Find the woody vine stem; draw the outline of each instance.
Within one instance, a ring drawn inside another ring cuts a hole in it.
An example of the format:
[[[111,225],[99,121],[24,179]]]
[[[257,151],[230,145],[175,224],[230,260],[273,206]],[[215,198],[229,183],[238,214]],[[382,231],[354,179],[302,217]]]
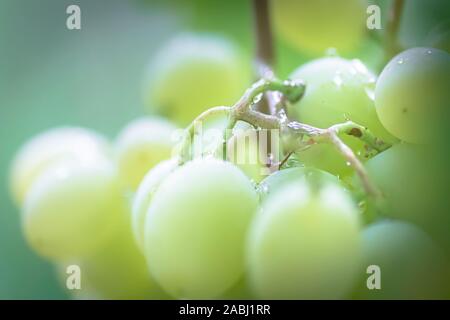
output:
[[[369,158],[387,149],[390,145],[376,137],[365,127],[351,121],[336,124],[328,128],[319,128],[289,119],[286,111],[288,105],[299,101],[307,89],[307,84],[300,80],[280,80],[275,77],[272,67],[274,59],[268,5],[268,0],[253,0],[255,16],[256,41],[257,45],[255,66],[256,72],[260,80],[256,81],[232,107],[222,106],[210,108],[201,114],[187,127],[184,141],[182,145],[180,160],[181,164],[192,158],[191,145],[197,123],[201,122],[213,115],[221,114],[228,117],[227,129],[232,129],[238,121],[244,121],[257,128],[270,129],[275,129],[279,132],[282,145],[282,153],[288,156],[294,152],[300,152],[305,149],[321,143],[329,143],[335,146],[344,159],[352,166],[362,182],[364,189],[368,195],[374,198],[379,198],[381,194],[377,187],[372,183],[364,167],[351,148],[341,140],[340,135],[350,135],[364,141]],[[223,142],[227,144],[227,138]],[[224,132],[224,137],[228,136]]]

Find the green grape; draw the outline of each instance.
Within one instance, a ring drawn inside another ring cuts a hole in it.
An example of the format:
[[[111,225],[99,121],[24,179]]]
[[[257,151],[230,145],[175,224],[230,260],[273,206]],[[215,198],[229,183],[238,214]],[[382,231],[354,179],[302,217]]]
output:
[[[81,273],[81,290],[75,290],[77,297],[85,297],[97,299],[165,299],[167,297],[152,278],[148,271],[145,259],[135,243],[133,237],[129,220],[129,212],[123,212],[120,226],[106,245],[87,257],[71,263],[66,263],[59,265],[65,269],[69,265],[74,264],[79,266]],[[67,279],[68,274],[64,274],[64,279]]]
[[[314,54],[322,54],[328,48],[332,47],[343,52],[348,52],[354,50],[362,40],[365,31],[366,15],[366,8],[365,1],[357,0],[341,0],[337,1],[319,0],[272,0],[272,5],[274,24],[279,35],[281,37],[292,46],[299,50]]]
[[[222,295],[218,298],[221,300],[248,300],[255,299],[254,295],[252,293],[247,281],[246,277],[242,277],[234,286],[228,290]]]
[[[222,105],[231,105],[236,102],[243,93],[250,80],[250,75],[233,44],[222,38],[209,34],[191,34],[185,33],[176,37],[160,50],[150,65],[144,87],[145,101],[149,108],[166,116],[182,125],[187,125],[199,114],[211,106]]]
[[[338,185],[328,184],[316,190],[303,181],[287,185],[267,199],[260,213],[252,223],[247,252],[249,278],[253,288],[258,297],[266,299],[325,299],[344,298],[355,282],[361,255],[360,244],[360,227],[357,209],[350,198]]]
[[[110,148],[109,144],[104,137],[94,132],[87,129],[76,127],[59,127],[41,133],[28,141],[18,152],[13,161],[10,176],[10,189],[17,204],[22,205],[24,201],[25,197],[36,178],[48,168],[62,160],[70,159],[83,162],[91,162],[100,156],[104,156],[110,153]]]
[[[340,180],[335,176],[319,169],[307,167],[292,167],[275,172],[263,180],[259,185],[260,197],[263,202],[269,198],[275,193],[283,189],[283,187],[292,183],[305,182],[312,186],[320,187],[322,184],[334,183],[341,186]]]
[[[375,77],[359,60],[348,60],[337,57],[328,57],[315,60],[302,66],[293,73],[291,79],[303,79],[306,83],[307,87],[304,97],[289,110],[293,117],[305,123],[322,128],[326,128],[332,125],[350,120],[366,127],[376,136],[388,142],[394,141],[393,137],[386,131],[378,119],[373,100]],[[326,145],[315,145],[299,154],[300,161],[309,166],[314,166],[340,176],[345,176],[351,173],[352,169],[334,146],[330,144]],[[360,160],[364,159],[364,144],[355,137],[343,137],[343,141],[351,147]]]
[[[229,163],[213,159],[198,159],[187,163],[176,170],[164,180],[153,196],[145,222],[145,253],[151,273],[165,291],[177,298],[214,298],[219,296],[238,282],[244,272],[244,242],[248,226],[257,206],[257,195],[251,182],[239,169]]]
[[[312,146],[308,149],[296,152],[297,155],[300,162],[306,166],[313,167],[326,171],[343,179],[351,175],[354,171],[350,164],[336,148],[334,145],[321,143]],[[355,154],[360,161],[365,161],[364,144],[356,138],[350,137],[342,137],[342,141],[348,145],[355,153]]]
[[[193,158],[199,158],[204,157],[204,158],[212,156],[217,157],[223,157],[223,146],[224,132],[226,129],[228,119],[224,115],[210,117],[203,121],[198,121],[195,127],[196,133],[192,141]]]
[[[429,143],[445,130],[448,113],[448,102],[450,98],[448,87],[450,80],[450,55],[446,52],[431,48],[413,48],[400,53],[389,62],[380,75],[376,85],[375,94],[375,105],[380,120],[389,131],[400,139],[413,143]]]
[[[104,244],[113,233],[118,223],[118,219],[125,202],[120,190],[117,174],[112,163],[105,159],[91,163],[86,163],[70,161],[62,162],[45,171],[33,184],[27,195],[24,205],[23,220],[23,227],[26,238],[32,247],[43,256],[54,259],[62,259],[76,257],[82,257],[91,253]]]
[[[172,136],[177,128],[166,120],[158,118],[142,118],[132,122],[122,130],[117,140],[115,156],[121,178],[125,185],[133,190],[136,190],[146,173],[160,161],[170,158],[174,144]]]
[[[301,100],[290,110],[296,118],[306,123],[322,128],[326,128],[334,124],[350,120],[369,128],[376,136],[389,141],[393,139],[379,122],[374,104],[374,91],[376,76],[369,71],[363,63],[357,59],[349,60],[337,57],[327,57],[314,60],[302,66],[293,72],[291,79],[303,79],[307,86],[305,94]]]
[[[224,136],[225,132],[229,132],[233,133],[235,129],[228,131],[227,127],[228,117],[223,115],[213,115],[201,121],[196,121],[194,128],[195,133],[191,142],[190,145],[192,155],[192,159],[213,157],[217,158],[224,159],[223,148]],[[239,129],[250,128],[250,125],[242,121],[237,121],[235,128]],[[179,155],[183,144],[179,143],[176,146],[176,150],[175,155]],[[182,136],[181,134],[178,142],[183,142]]]
[[[369,160],[365,165],[371,179],[384,195],[384,205],[381,209],[387,217],[413,222],[423,228],[445,246],[446,241],[450,253],[450,241],[448,233],[448,225],[450,225],[450,217],[448,213],[448,196],[444,193],[448,188],[448,183],[444,174],[448,168],[434,160],[440,156],[439,151],[422,146],[403,143],[394,146]]]
[[[279,136],[277,132],[268,130],[259,130],[252,128],[241,128],[239,129],[235,129],[233,135],[228,142],[227,151],[228,160],[235,164],[237,166],[250,178],[255,182],[259,182],[271,173],[268,164],[280,162]]]
[[[419,219],[423,215],[427,214],[428,201],[424,195],[424,186],[432,186],[428,170],[424,170],[427,166],[427,159],[425,150],[419,146],[403,143],[394,146],[366,162],[365,166],[373,183],[379,187],[384,196],[388,206],[385,210],[389,217],[408,221]]]
[[[365,299],[419,299],[442,298],[445,294],[445,290],[449,289],[450,278],[446,278],[446,272],[449,265],[446,258],[440,250],[424,232],[412,224],[393,220],[384,220],[368,226],[363,232],[363,263],[361,267],[361,278],[354,297]],[[381,290],[373,289],[369,291],[367,284],[372,282],[368,277],[372,274],[367,272],[367,268],[372,265],[379,266]]]
[[[177,167],[178,163],[176,159],[169,159],[161,162],[148,172],[139,186],[139,187],[133,201],[132,214],[132,224],[133,234],[139,247],[143,250],[144,236],[144,226],[147,213],[153,195],[163,180]]]

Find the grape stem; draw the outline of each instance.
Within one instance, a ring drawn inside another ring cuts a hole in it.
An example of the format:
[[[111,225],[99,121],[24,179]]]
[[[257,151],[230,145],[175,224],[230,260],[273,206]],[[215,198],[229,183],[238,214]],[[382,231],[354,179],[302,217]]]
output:
[[[352,149],[345,144],[338,136],[336,131],[332,130],[328,130],[328,135],[330,140],[333,144],[344,157],[349,164],[354,168],[362,183],[366,193],[370,195],[376,199],[380,198],[381,194],[377,187],[372,183],[367,173],[367,172],[362,164],[355,155]]]
[[[255,71],[257,79],[261,78],[270,80],[275,78],[272,68],[275,59],[272,33],[269,12],[269,4],[268,0],[253,0],[254,16],[256,40],[256,48]],[[277,110],[277,106],[282,96],[275,92],[267,92],[257,105],[257,109],[262,112],[267,114],[274,115]]]
[[[180,165],[191,158],[190,147],[195,131],[196,124],[213,115],[224,114],[228,116],[228,122],[223,135],[222,156],[226,159],[227,144],[229,133],[234,127],[237,121],[245,121],[254,127],[268,129],[276,129],[280,132],[283,151],[286,156],[283,162],[287,160],[292,153],[306,149],[320,143],[332,143],[344,158],[354,169],[361,180],[366,193],[376,199],[381,195],[376,186],[372,184],[364,167],[353,151],[338,137],[345,134],[353,136],[364,141],[369,152],[367,157],[372,156],[390,147],[390,145],[375,137],[367,128],[350,121],[343,123],[336,124],[326,129],[318,128],[299,122],[289,120],[286,113],[286,104],[291,103],[297,103],[303,96],[307,85],[301,80],[288,80],[282,81],[276,78],[271,67],[274,59],[273,41],[270,24],[268,0],[253,0],[255,16],[256,46],[256,57],[255,66],[257,77],[261,79],[254,83],[233,107],[214,107],[200,114],[189,126],[186,130],[186,134],[181,148]],[[403,4],[403,0],[395,0],[393,24],[388,31],[395,40],[398,27],[398,19]]]
[[[191,145],[195,134],[198,127],[198,125],[202,125],[202,122],[206,120],[212,116],[222,115],[229,116],[232,108],[227,106],[216,106],[208,109],[195,118],[185,130],[185,134],[181,143],[181,148],[180,155],[178,159],[179,164],[182,165],[187,161],[192,158],[191,149]]]
[[[376,198],[381,195],[377,187],[373,185],[364,167],[354,153],[338,136],[342,134],[350,135],[362,140],[372,152],[372,156],[387,149],[390,145],[377,138],[366,128],[351,121],[343,123],[336,124],[326,129],[317,128],[312,126],[295,121],[289,121],[284,112],[280,112],[278,116],[267,115],[252,109],[251,105],[256,96],[261,93],[261,90],[276,90],[284,95],[289,103],[294,103],[300,100],[305,91],[305,84],[301,81],[289,81],[270,80],[262,79],[246,92],[239,102],[234,106],[231,112],[234,119],[247,122],[254,126],[267,129],[279,129],[282,135],[283,147],[285,154],[291,154],[298,150],[302,150],[312,145],[319,143],[332,143],[349,164],[354,168],[362,182],[366,193]]]
[[[394,0],[388,14],[388,18],[387,22],[385,38],[385,58],[386,62],[388,61],[401,50],[401,46],[398,42],[398,33],[400,24],[400,20],[402,12],[404,5],[404,0]]]
[[[266,92],[275,91],[280,93],[287,103],[295,103],[301,99],[305,91],[306,85],[301,81],[293,81],[289,80],[283,81],[276,79],[261,79],[249,88],[235,105],[231,107],[222,106],[209,109],[198,116],[186,129],[186,134],[183,142],[180,165],[190,159],[190,143],[195,133],[195,126],[213,115],[228,115],[228,123],[224,135],[225,151],[228,135],[228,131],[233,129],[237,121],[244,121],[257,128],[272,129],[279,129],[284,153],[288,154],[308,148],[321,143],[332,143],[345,159],[354,169],[361,180],[366,193],[376,198],[380,196],[380,192],[371,182],[365,169],[352,150],[340,139],[339,135],[351,135],[363,141],[371,152],[368,156],[373,156],[387,149],[390,145],[377,138],[365,127],[351,121],[337,124],[325,129],[320,128],[288,119],[282,109],[275,115],[265,114],[253,108],[259,97]]]

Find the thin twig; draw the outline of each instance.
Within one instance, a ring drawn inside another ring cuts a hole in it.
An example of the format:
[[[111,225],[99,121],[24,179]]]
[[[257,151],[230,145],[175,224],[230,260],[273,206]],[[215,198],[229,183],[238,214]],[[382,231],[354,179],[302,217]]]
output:
[[[276,79],[261,79],[249,88],[235,105],[231,107],[214,107],[200,114],[190,125],[186,130],[185,140],[183,141],[180,164],[190,159],[192,155],[190,151],[191,140],[195,133],[195,125],[213,115],[226,114],[229,120],[226,130],[232,130],[237,121],[241,120],[259,128],[280,130],[283,140],[283,150],[285,155],[319,143],[332,143],[355,170],[362,181],[366,192],[371,196],[378,198],[380,194],[376,187],[371,183],[363,165],[353,152],[337,135],[342,134],[352,135],[364,141],[378,153],[390,146],[378,139],[366,128],[350,121],[332,126],[327,129],[317,128],[313,126],[284,118],[279,115],[273,115],[266,114],[251,108],[257,96],[271,91],[280,93],[290,102],[294,103],[302,97],[306,86],[300,81],[283,81]],[[228,140],[225,134],[224,141]],[[226,148],[226,143],[221,147]]]
[[[253,0],[253,4],[255,16],[256,47],[256,54],[257,58],[261,63],[263,68],[260,70],[258,70],[258,77],[264,77],[266,72],[270,71],[270,67],[274,62],[274,55],[272,35],[270,20],[269,15],[269,5],[268,0]]]
[[[195,118],[185,130],[185,132],[181,147],[181,151],[178,162],[181,165],[186,162],[192,158],[191,148],[196,129],[199,124],[201,125],[203,121],[207,120],[209,117],[217,115],[229,115],[232,109],[231,107],[223,106],[218,106],[209,109],[205,111]]]
[[[363,184],[363,186],[367,193],[377,199],[379,198],[381,194],[379,190],[373,185],[365,169],[362,164],[357,158],[352,149],[345,144],[337,135],[334,131],[329,131],[329,136],[330,140],[333,144],[344,157],[349,164],[354,168],[356,172]]]
[[[404,5],[404,0],[394,0],[388,14],[388,19],[386,28],[385,43],[385,52],[386,60],[388,61],[401,50],[400,46],[398,42],[398,34],[402,12]]]
[[[274,73],[272,68],[274,63],[274,53],[273,40],[269,12],[269,4],[268,0],[253,0],[256,40],[256,57],[255,66],[257,78],[270,79],[274,79]],[[282,97],[278,94],[273,92],[267,92],[259,103],[258,108],[261,112],[273,115],[276,113],[276,106]]]

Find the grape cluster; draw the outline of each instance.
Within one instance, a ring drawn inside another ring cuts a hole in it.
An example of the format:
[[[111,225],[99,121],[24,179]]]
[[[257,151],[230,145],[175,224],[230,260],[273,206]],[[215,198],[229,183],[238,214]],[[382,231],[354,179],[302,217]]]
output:
[[[247,132],[259,134],[264,128],[255,123],[236,121],[229,136],[224,134],[230,122],[230,115],[193,121],[204,126],[200,140],[189,141],[189,148],[201,150],[187,159],[183,158],[186,131],[177,127],[187,125],[200,113],[215,105],[232,105],[249,85],[249,74],[234,46],[226,40],[214,35],[183,34],[170,41],[151,62],[144,84],[145,101],[154,115],[138,119],[125,126],[113,143],[98,133],[80,127],[60,127],[39,134],[24,145],[14,159],[11,171],[11,191],[21,212],[24,236],[36,252],[54,262],[63,282],[67,265],[77,264],[82,270],[82,289],[76,292],[76,298],[122,299],[229,299],[450,298],[450,218],[444,201],[446,178],[439,174],[445,169],[445,161],[436,161],[447,122],[450,78],[450,56],[446,51],[430,47],[411,48],[393,57],[378,76],[359,60],[333,56],[319,57],[293,71],[289,78],[306,82],[306,91],[299,101],[287,104],[281,116],[320,128],[326,128],[349,120],[362,126],[375,136],[377,142],[391,147],[373,154],[359,132],[342,137],[380,192],[377,198],[365,193],[354,169],[331,143],[316,142],[289,154],[284,153],[285,132],[279,131],[280,139],[258,135],[258,139],[246,141]],[[345,1],[348,17],[335,15],[331,3],[299,1],[294,11],[290,0],[273,3],[274,21],[279,33],[298,48],[316,53],[334,45],[345,51],[357,45],[363,35],[360,1]],[[339,27],[330,34],[308,26],[317,24],[310,12],[321,12]],[[368,266],[377,266],[381,271],[381,290],[367,288]],[[262,153],[260,146],[276,140]],[[308,33],[298,33],[299,29],[314,30]]]

